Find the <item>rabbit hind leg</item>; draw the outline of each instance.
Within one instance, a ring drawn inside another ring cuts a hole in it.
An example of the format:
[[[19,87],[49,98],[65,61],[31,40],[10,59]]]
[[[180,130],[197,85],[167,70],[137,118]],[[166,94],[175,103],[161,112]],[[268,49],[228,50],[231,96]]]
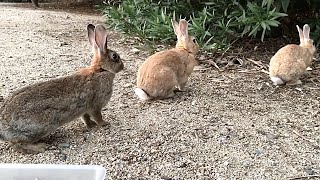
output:
[[[159,100],[168,99],[173,97],[175,96],[175,92],[177,88],[175,87],[177,86],[172,86],[174,87],[169,87],[172,89],[163,90],[163,89],[159,92],[157,93],[159,93],[157,97],[154,99]]]
[[[168,93],[164,96],[155,98],[154,100],[155,100],[159,102],[167,104],[168,102],[165,100],[171,98],[175,96],[175,91],[172,90],[172,91]]]
[[[34,144],[30,143],[24,143],[20,142],[18,143],[14,142],[10,142],[10,144],[13,148],[19,152],[26,154],[36,154],[40,153],[45,152],[48,148],[47,144],[43,143],[38,143]]]
[[[296,80],[291,80],[286,82],[286,85],[298,85],[302,84],[301,80],[297,79],[299,80],[294,79]]]
[[[162,98],[160,99],[165,99],[174,97],[175,93],[173,89],[172,91],[168,92],[168,94]]]
[[[7,129],[7,131],[3,132],[2,133],[3,139],[8,142],[11,147],[20,152],[30,154],[35,154],[43,152],[47,149],[48,149],[48,145],[44,143],[37,143],[37,141],[49,134],[52,130],[52,128],[41,127],[40,129],[39,127],[33,128],[24,128],[26,127],[18,129],[12,128]]]
[[[86,113],[86,115],[85,113],[82,117],[82,119],[87,128],[88,129],[89,129],[95,126],[97,124],[95,122],[91,120],[90,115]]]
[[[180,79],[179,84],[177,88],[177,92],[181,92],[185,91],[185,86],[188,80],[188,76],[181,78],[181,81]]]
[[[90,112],[91,117],[92,116],[94,122],[99,126],[110,126],[110,123],[104,120],[103,121],[103,117],[101,113],[101,108],[97,108],[99,109],[93,110],[94,111]]]

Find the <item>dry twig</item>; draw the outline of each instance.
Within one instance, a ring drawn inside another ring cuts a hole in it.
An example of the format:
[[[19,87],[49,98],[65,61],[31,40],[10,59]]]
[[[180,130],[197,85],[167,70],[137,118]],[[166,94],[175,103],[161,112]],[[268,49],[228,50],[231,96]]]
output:
[[[256,61],[250,58],[247,58],[247,60],[260,67],[261,68],[265,69],[266,68],[266,64],[265,66],[261,61]]]
[[[319,145],[314,143],[315,142],[305,137],[296,131],[294,129],[293,132],[294,133],[298,136],[304,140],[308,142],[315,148],[320,149],[320,146]]]

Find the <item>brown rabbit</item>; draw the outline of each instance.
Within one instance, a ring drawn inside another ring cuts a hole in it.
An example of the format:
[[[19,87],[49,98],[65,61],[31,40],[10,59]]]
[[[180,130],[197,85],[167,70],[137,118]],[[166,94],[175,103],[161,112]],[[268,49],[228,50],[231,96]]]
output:
[[[172,24],[176,35],[178,40],[175,48],[168,50],[156,53],[148,58],[140,67],[138,71],[137,78],[137,87],[135,90],[135,94],[142,100],[161,99],[168,98],[174,96],[174,90],[183,90],[187,82],[189,76],[192,72],[194,67],[199,63],[195,58],[195,56],[199,50],[199,47],[194,37],[188,35],[188,22],[183,19],[178,23],[174,20],[172,20]]]
[[[113,80],[116,74],[124,68],[122,61],[117,53],[107,48],[107,33],[105,28],[101,25],[95,25],[89,24],[87,28],[90,43],[93,47],[93,58],[90,66],[79,71],[72,75],[34,84],[16,91],[4,101],[3,105],[0,109],[0,139],[7,142],[20,152],[29,153],[36,153],[43,152],[46,148],[46,144],[33,144],[43,137],[54,131],[59,127],[74,120],[80,116],[88,128],[95,124],[102,126],[108,124],[103,118],[100,110],[107,104],[111,97],[112,93]]]
[[[310,28],[307,24],[303,26],[303,32],[298,25],[296,26],[298,30],[300,39],[300,45],[290,44],[283,47],[271,58],[269,69],[270,73],[270,77],[275,85],[279,85],[283,84],[292,85],[301,84],[300,77],[304,74],[306,70],[311,64],[313,56],[316,50],[315,46],[313,44],[313,40],[309,38]]]

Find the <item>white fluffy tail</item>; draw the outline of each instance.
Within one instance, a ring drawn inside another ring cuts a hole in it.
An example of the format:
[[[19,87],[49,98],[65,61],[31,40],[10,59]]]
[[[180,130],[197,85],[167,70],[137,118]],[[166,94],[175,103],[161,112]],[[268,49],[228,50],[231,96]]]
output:
[[[148,95],[145,91],[140,88],[136,88],[135,90],[135,94],[142,100],[147,101],[145,100],[150,100],[151,99],[149,95],[148,97]]]
[[[271,77],[271,81],[275,84],[273,85],[281,85],[286,83],[281,79],[282,78],[277,77]]]

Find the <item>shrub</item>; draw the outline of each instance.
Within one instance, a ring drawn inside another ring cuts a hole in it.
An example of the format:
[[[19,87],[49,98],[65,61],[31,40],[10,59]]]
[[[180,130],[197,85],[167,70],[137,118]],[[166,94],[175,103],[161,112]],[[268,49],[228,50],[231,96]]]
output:
[[[218,49],[219,50],[227,50],[240,38],[244,36],[255,37],[259,36],[262,42],[267,33],[271,31],[273,27],[279,26],[280,22],[280,18],[287,15],[280,12],[286,12],[289,5],[290,0],[279,0],[275,2],[272,0],[253,0],[252,2],[246,1],[227,0],[223,1],[219,0],[211,0],[209,3],[202,0],[124,0],[115,4],[111,5],[107,3],[101,8],[106,18],[106,24],[111,27],[131,35],[137,36],[144,40],[151,41],[158,41],[164,43],[174,43],[175,37],[171,24],[172,16],[186,18],[190,23],[189,27],[190,33],[196,36],[199,44],[204,50]]]

